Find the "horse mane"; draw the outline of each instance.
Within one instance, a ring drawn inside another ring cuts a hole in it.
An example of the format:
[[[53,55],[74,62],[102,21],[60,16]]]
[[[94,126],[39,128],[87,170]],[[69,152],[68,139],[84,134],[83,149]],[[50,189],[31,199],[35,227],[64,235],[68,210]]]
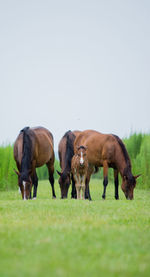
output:
[[[82,145],[81,146],[80,145],[78,149],[81,149],[86,150],[86,147]]]
[[[74,154],[74,141],[76,137],[75,136],[71,130],[67,131],[64,135],[63,138],[66,139],[66,148],[65,163],[65,168],[63,172],[62,173],[62,177],[64,180],[67,176],[68,172],[72,171],[71,170],[71,161]]]
[[[124,144],[120,138],[116,135],[113,135],[116,139],[120,146],[124,157],[126,162],[126,168],[124,170],[124,175],[128,177],[130,180],[133,176],[131,172],[131,163],[128,153]]]
[[[23,152],[21,164],[21,171],[22,179],[27,179],[29,174],[29,170],[31,167],[32,151],[32,146],[31,133],[31,129],[28,127],[26,127],[19,132],[22,133],[23,133]]]

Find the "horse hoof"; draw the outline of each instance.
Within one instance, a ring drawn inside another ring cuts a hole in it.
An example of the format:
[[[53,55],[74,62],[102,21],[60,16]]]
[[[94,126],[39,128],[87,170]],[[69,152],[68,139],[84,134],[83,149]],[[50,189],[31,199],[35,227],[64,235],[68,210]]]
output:
[[[33,200],[36,200],[36,197],[33,197]]]
[[[52,199],[56,199],[56,196],[53,196]]]

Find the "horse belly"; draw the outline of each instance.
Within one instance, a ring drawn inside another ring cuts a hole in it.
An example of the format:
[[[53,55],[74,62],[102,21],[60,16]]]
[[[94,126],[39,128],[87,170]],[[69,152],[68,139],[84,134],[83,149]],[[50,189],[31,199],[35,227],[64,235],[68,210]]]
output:
[[[44,165],[45,164],[47,164],[50,160],[50,155],[40,155],[36,160],[36,167],[40,167]]]
[[[102,155],[98,152],[100,151],[88,151],[88,160],[89,164],[96,166],[101,166],[103,163]]]
[[[36,154],[36,159],[35,157],[36,163],[36,167],[40,167],[43,166],[43,165],[48,163],[54,156],[52,152],[52,149],[50,149],[50,145],[45,145],[43,148],[43,146],[38,148],[38,152]]]

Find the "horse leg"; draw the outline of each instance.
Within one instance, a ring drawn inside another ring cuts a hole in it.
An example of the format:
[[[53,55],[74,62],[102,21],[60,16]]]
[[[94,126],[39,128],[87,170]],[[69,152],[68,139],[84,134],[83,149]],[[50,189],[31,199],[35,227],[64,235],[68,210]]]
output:
[[[82,185],[82,199],[85,200],[85,179],[84,182]]]
[[[71,198],[75,198],[76,199],[77,198],[77,194],[75,185],[75,181],[72,173],[71,175],[72,185]]]
[[[80,186],[79,190],[80,194],[80,199],[79,197],[80,201],[82,198],[82,194],[81,183]]]
[[[82,199],[85,200],[85,185],[86,179],[86,175],[83,176],[82,187]]]
[[[86,178],[85,192],[85,199],[93,200],[91,198],[89,186],[89,180],[90,179]]]
[[[37,193],[38,182],[38,178],[35,170],[34,176],[33,174],[32,180],[34,188],[33,193],[33,199],[36,199]]]
[[[78,199],[80,199],[80,184],[76,183],[75,186],[76,186],[77,198]]]
[[[89,184],[91,175],[92,174],[92,170],[88,170],[85,182],[85,199],[87,199],[92,200],[90,194]]]
[[[105,199],[106,195],[106,189],[108,182],[108,166],[107,161],[104,161],[103,166],[103,174],[104,178],[103,182],[104,190],[102,196],[103,199]]]
[[[82,199],[85,200],[85,185],[86,184],[82,185]]]
[[[90,194],[89,181],[90,180],[86,179],[85,192],[85,199],[89,199],[91,202],[92,199]]]
[[[119,183],[118,176],[118,170],[114,169],[114,175],[115,189],[115,199],[118,200],[119,199],[118,188]]]
[[[51,198],[56,198],[54,186],[54,176],[53,178],[54,172],[54,165],[53,165],[49,162],[46,164],[48,169],[49,175],[49,181],[51,185],[52,189],[52,193],[53,197]]]

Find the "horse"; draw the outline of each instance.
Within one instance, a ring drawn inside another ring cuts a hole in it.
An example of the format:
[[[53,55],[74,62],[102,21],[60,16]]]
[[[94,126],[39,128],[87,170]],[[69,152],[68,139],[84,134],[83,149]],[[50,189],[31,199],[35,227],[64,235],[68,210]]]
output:
[[[87,148],[86,147],[81,145],[77,147],[77,150],[75,154],[72,159],[71,164],[71,171],[73,175],[75,181],[75,185],[77,193],[77,199],[81,199],[81,189],[82,191],[82,195],[83,201],[85,198],[85,184],[87,175],[88,167],[88,161],[86,153]]]
[[[74,131],[68,130],[61,139],[58,146],[58,151],[60,163],[61,171],[60,173],[57,169],[57,172],[59,175],[60,176],[58,181],[60,186],[61,196],[62,200],[63,198],[67,198],[68,192],[69,187],[72,180],[72,189],[71,196],[72,198],[76,198],[76,194],[75,183],[73,177],[71,173],[71,160],[74,154],[74,141],[77,136],[82,132],[80,131]]]
[[[112,134],[103,134],[97,131],[91,130],[85,130],[78,135],[74,142],[74,151],[76,147],[82,145],[87,147],[87,156],[89,164],[89,169],[87,175],[86,183],[86,187],[88,188],[93,166],[99,167],[103,167],[103,184],[104,188],[102,198],[105,199],[106,195],[106,189],[108,182],[108,169],[113,167],[114,171],[115,193],[115,200],[119,199],[118,188],[119,182],[118,177],[118,173],[120,173],[122,179],[122,183],[121,187],[124,193],[126,198],[132,200],[133,198],[133,192],[136,185],[136,179],[141,175],[133,176],[132,172],[131,163],[128,153],[124,144],[121,139],[117,136]]]
[[[21,130],[14,144],[14,157],[18,171],[16,169],[15,171],[18,176],[18,184],[20,188],[23,200],[31,199],[31,195],[32,185],[34,186],[33,198],[36,198],[37,192],[38,180],[36,172],[36,168],[44,165],[45,164],[47,165],[49,176],[49,180],[52,188],[52,192],[53,198],[56,198],[54,187],[54,176],[53,178],[54,170],[54,159],[55,161],[53,142],[53,136],[50,131],[43,127],[36,127],[32,128],[26,127]]]

